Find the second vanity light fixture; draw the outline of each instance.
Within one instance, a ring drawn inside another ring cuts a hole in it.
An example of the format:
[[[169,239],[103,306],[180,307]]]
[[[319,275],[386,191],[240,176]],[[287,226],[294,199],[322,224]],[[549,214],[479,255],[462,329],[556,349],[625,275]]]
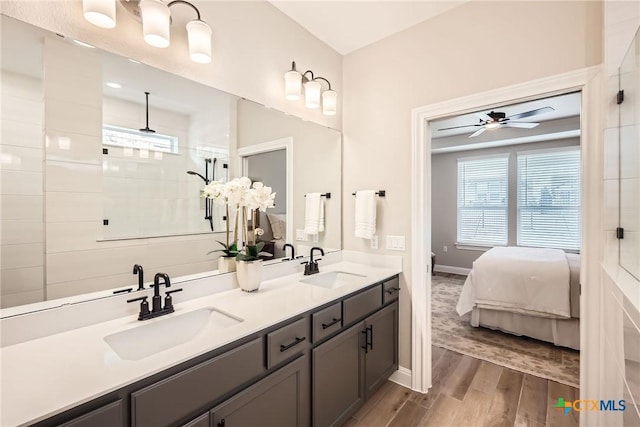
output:
[[[335,115],[337,110],[337,93],[331,88],[331,84],[326,78],[314,75],[312,71],[308,70],[301,74],[297,70],[295,60],[290,70],[284,74],[285,88],[285,97],[289,100],[299,100],[304,86],[305,107],[310,108],[318,108],[322,105],[322,112],[326,115]],[[329,88],[322,93],[322,86],[320,81],[326,82]]]
[[[201,19],[200,13],[196,6],[186,0],[175,0],[165,3],[160,0],[139,0],[138,5],[139,12],[142,22],[144,40],[150,45],[161,48],[169,47],[170,41],[171,7],[177,4],[183,4],[191,7],[196,13],[196,19],[188,22],[186,26],[190,58],[196,63],[211,63],[211,41],[212,31],[209,25]],[[83,10],[85,18],[91,23],[102,28],[114,28],[116,24],[116,0],[83,0]],[[125,0],[129,2],[136,0]]]

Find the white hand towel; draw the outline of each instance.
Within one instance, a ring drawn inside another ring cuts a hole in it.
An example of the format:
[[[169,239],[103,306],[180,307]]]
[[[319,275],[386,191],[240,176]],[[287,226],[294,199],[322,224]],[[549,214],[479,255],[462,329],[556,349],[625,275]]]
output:
[[[356,191],[355,212],[355,237],[358,237],[371,240],[376,231],[376,195],[374,190]]]
[[[324,231],[324,208],[321,193],[309,193],[306,195],[305,206],[305,226],[304,230],[305,234],[315,235]]]

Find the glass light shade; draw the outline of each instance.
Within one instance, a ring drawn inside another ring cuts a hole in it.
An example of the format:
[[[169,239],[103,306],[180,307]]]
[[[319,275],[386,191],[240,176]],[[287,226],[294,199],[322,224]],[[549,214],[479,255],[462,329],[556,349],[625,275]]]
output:
[[[188,41],[190,57],[194,62],[201,63],[211,63],[211,39],[212,31],[210,27],[206,22],[199,20],[193,20],[187,23],[186,27],[188,34]]]
[[[83,11],[85,19],[94,25],[104,28],[114,28],[116,25],[116,0],[83,0]]]
[[[305,96],[305,104],[307,108],[318,108],[320,105],[321,83],[314,81],[309,81],[304,84]]]
[[[298,100],[300,97],[302,86],[302,77],[300,73],[291,69],[290,71],[286,72],[284,76],[285,86],[285,96],[287,100]]]
[[[491,123],[487,123],[485,126],[486,129],[494,129],[499,127],[500,125],[500,123],[498,122],[489,122]]]
[[[328,115],[335,115],[337,110],[337,92],[330,89],[322,93],[322,110],[323,114]]]
[[[139,4],[142,19],[144,40],[150,45],[161,48],[165,48],[169,46],[170,42],[170,12],[167,5],[158,0],[141,0]]]

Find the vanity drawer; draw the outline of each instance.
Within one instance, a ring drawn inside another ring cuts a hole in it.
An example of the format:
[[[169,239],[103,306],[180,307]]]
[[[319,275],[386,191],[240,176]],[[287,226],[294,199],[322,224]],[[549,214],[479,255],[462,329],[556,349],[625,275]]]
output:
[[[399,299],[400,288],[399,283],[399,277],[397,276],[384,282],[383,283],[383,304]]]
[[[317,312],[312,315],[312,322],[313,328],[312,332],[313,342],[315,343],[332,334],[342,328],[342,316],[341,303],[339,302],[331,306]]]
[[[348,298],[343,301],[343,324],[346,326],[364,317],[382,306],[381,285],[378,285],[355,296]]]
[[[299,354],[306,349],[309,342],[309,333],[308,318],[304,318],[282,327],[273,332],[267,334],[267,368],[270,369],[278,364]]]
[[[172,425],[191,413],[206,406],[226,394],[233,391],[264,372],[263,349],[263,341],[261,337],[209,360],[142,389],[131,394],[132,427],[144,427],[151,426],[158,427]]]

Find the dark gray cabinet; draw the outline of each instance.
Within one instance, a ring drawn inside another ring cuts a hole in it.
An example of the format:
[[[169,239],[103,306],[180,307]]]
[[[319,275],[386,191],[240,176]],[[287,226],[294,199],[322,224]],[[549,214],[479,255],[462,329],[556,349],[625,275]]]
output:
[[[122,400],[118,400],[118,401],[92,411],[82,416],[62,424],[60,424],[60,427],[119,427],[123,426],[123,405]]]
[[[312,414],[314,427],[339,426],[345,423],[360,405],[370,397],[398,367],[398,350],[397,346],[398,330],[398,303],[394,302],[312,350]]]
[[[246,427],[250,426],[271,427],[303,427],[309,425],[309,394],[308,355],[303,355],[252,386],[237,394],[210,411],[213,427]]]
[[[395,302],[372,315],[365,320],[365,337],[367,340],[365,352],[365,397],[368,398],[377,390],[398,367],[398,303]]]
[[[312,403],[313,426],[323,426],[342,425],[356,408],[364,402],[363,384],[364,372],[364,355],[362,347],[365,341],[362,333],[364,329],[364,322],[360,322],[354,326],[315,348],[312,352],[312,380],[313,384]]]
[[[181,426],[182,427],[209,427],[210,425],[210,421],[209,414],[208,412],[191,421]]]

